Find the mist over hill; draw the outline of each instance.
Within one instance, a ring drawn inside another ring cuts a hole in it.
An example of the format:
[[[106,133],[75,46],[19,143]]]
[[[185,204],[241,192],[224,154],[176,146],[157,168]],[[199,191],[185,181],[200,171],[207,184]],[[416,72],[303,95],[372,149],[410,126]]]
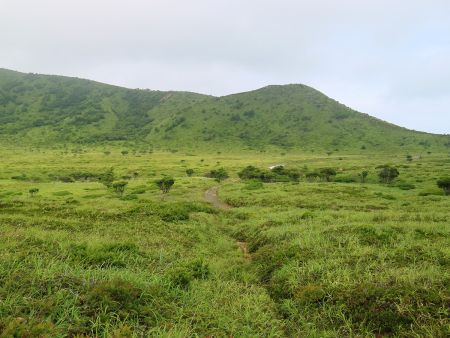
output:
[[[447,151],[450,146],[450,137],[413,131],[391,124],[353,110],[310,87],[298,84],[265,87],[254,91],[218,97],[186,92],[128,89],[87,80],[60,76],[29,74],[0,69],[0,137],[3,141],[31,145],[128,143],[147,144],[155,148],[200,149],[226,149],[230,150],[249,149],[259,150],[276,149],[307,151],[385,152],[392,151]]]

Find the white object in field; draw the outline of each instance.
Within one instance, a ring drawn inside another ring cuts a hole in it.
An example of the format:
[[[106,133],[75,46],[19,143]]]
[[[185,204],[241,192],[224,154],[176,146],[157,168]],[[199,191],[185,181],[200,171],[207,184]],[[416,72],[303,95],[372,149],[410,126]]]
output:
[[[278,164],[270,166],[269,165],[269,169],[272,170],[276,168],[282,168],[286,165],[282,164]]]

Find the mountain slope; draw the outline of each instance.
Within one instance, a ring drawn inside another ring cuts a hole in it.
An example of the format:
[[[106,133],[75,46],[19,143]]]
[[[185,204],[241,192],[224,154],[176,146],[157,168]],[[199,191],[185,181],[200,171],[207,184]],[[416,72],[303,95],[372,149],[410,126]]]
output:
[[[309,87],[302,85],[270,86],[255,91],[220,97],[216,97],[186,92],[170,92],[128,89],[80,79],[57,76],[26,74],[0,69],[0,135],[1,139],[30,144],[78,143],[100,143],[110,141],[129,141],[147,143],[155,147],[176,148],[233,149],[248,148],[260,150],[273,147],[287,149],[341,151],[359,151],[422,150],[445,151],[450,145],[449,137],[411,131],[385,122],[352,110]]]

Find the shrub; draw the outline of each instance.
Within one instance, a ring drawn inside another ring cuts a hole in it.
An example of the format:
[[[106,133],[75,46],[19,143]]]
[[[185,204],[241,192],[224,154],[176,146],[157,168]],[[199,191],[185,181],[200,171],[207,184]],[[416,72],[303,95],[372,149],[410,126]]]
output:
[[[442,189],[445,195],[450,195],[450,177],[446,178],[443,178],[437,181],[437,186]]]
[[[102,184],[109,188],[111,187],[113,182],[115,178],[114,171],[114,170],[111,166],[111,168],[107,170],[107,171],[100,175],[99,179]]]
[[[300,174],[297,170],[293,169],[286,169],[282,166],[278,166],[270,170],[265,170],[257,168],[253,166],[248,166],[238,173],[239,177],[244,180],[256,180],[268,183],[271,182],[279,182],[298,181],[300,178]]]
[[[361,183],[365,183],[368,176],[369,172],[365,170],[358,174],[358,176],[360,179]]]
[[[12,178],[10,179],[24,181],[28,180],[28,179],[27,175],[23,174],[19,175],[10,177]]]
[[[39,191],[39,189],[37,188],[32,188],[30,190],[29,188],[29,193],[33,198]]]
[[[157,180],[155,183],[161,191],[165,194],[167,194],[171,189],[174,184],[175,180],[173,178],[169,177],[164,177],[164,178]]]
[[[380,179],[380,182],[387,184],[389,184],[393,182],[399,175],[400,174],[397,168],[389,166],[385,166],[381,168],[378,175]]]
[[[119,182],[114,182],[112,185],[113,190],[114,188],[115,193],[121,196],[123,194],[128,183],[129,182],[123,181],[117,181]]]
[[[332,181],[335,176],[336,176],[336,171],[332,168],[324,168],[320,170],[320,174],[323,179],[328,182]]]
[[[186,172],[187,176],[190,177],[194,174],[194,170],[192,169],[187,169]]]
[[[218,182],[220,182],[228,178],[229,176],[227,172],[224,168],[218,168],[220,169],[215,169],[210,171],[206,176],[212,178],[213,178]]]

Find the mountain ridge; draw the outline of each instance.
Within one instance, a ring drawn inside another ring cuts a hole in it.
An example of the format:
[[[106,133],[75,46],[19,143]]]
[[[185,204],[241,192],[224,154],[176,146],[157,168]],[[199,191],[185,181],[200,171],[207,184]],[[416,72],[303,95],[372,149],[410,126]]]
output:
[[[143,89],[132,89],[79,78],[54,75],[27,74],[0,68],[0,137],[4,142],[21,140],[25,144],[59,144],[66,143],[99,144],[107,142],[134,142],[152,145],[157,148],[193,148],[216,149],[227,148],[264,150],[269,148],[294,149],[306,151],[385,151],[389,150],[422,151],[446,151],[450,146],[449,136],[410,130],[353,110],[313,88],[303,84],[271,85],[250,91],[220,96],[215,96],[184,91],[166,91]]]

